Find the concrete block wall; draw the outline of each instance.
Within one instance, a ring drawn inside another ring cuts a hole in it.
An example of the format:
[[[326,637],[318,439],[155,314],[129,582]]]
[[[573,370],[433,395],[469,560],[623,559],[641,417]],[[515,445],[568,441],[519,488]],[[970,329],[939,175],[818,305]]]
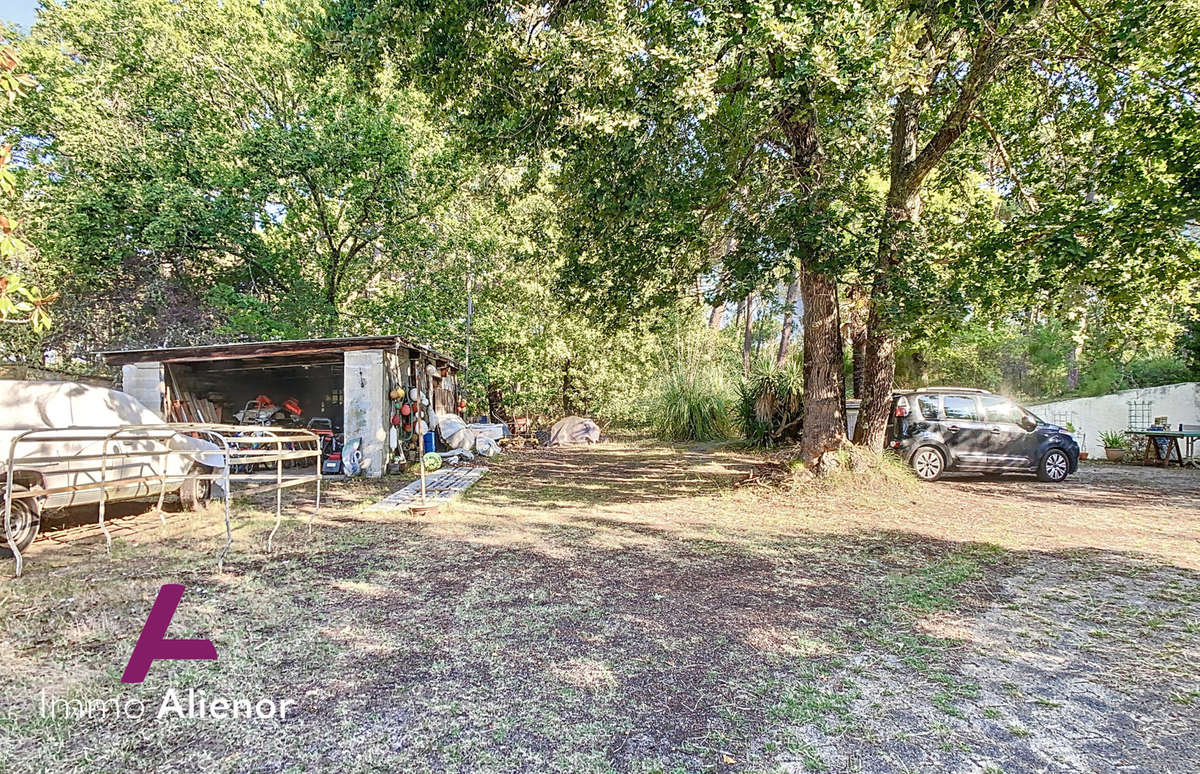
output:
[[[388,381],[383,350],[355,350],[344,352],[344,435],[347,442],[361,437],[364,469],[363,474],[370,477],[380,477],[383,473],[387,450],[387,423],[389,419],[387,392]]]
[[[1180,424],[1200,424],[1200,382],[1188,382],[1157,387],[1135,389],[1099,396],[1047,402],[1027,406],[1046,421],[1065,425],[1068,421],[1076,428],[1075,436],[1085,450],[1096,456],[1103,456],[1103,447],[1099,434],[1104,431],[1129,429],[1130,402],[1149,402],[1149,417],[1166,416],[1173,430]]]
[[[122,380],[121,391],[132,396],[158,416],[163,419],[162,401],[165,389],[164,372],[160,362],[145,362],[144,363],[126,364],[122,366]]]

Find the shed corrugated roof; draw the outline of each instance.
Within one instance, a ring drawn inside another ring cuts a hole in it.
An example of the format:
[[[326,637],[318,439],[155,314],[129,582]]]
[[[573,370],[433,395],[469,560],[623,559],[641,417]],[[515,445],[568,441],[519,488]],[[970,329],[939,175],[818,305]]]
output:
[[[424,346],[413,343],[398,335],[293,340],[245,342],[200,346],[130,350],[105,351],[100,353],[108,365],[120,365],[143,362],[185,362],[331,353],[353,350],[382,349],[388,350],[403,349],[418,351],[436,361],[444,362],[459,371],[462,367],[453,359]]]

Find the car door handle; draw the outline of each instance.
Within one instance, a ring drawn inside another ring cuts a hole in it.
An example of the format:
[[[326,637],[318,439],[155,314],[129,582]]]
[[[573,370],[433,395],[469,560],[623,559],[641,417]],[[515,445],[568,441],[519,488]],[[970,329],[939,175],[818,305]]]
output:
[[[998,426],[994,426],[990,428],[990,431],[995,434],[999,434],[1001,432],[1001,428]]]
[[[954,424],[947,426],[947,430],[951,432],[958,432],[960,428],[958,425],[952,425]]]

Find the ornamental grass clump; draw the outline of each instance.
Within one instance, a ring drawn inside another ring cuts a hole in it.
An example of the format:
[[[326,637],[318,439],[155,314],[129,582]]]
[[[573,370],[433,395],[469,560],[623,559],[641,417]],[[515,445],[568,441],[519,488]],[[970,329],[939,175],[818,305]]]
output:
[[[669,440],[686,441],[708,441],[729,438],[732,430],[729,391],[720,375],[712,368],[694,368],[686,364],[675,364],[662,375],[653,393],[651,403],[651,421],[656,436]]]

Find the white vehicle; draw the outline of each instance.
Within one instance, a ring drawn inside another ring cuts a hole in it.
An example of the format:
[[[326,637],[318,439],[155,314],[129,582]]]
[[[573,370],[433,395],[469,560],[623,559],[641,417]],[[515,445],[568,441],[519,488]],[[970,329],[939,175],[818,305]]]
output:
[[[117,391],[78,383],[0,380],[0,519],[3,511],[11,455],[13,496],[9,529],[18,550],[24,550],[36,537],[43,512],[68,507],[157,496],[164,483],[167,492],[177,492],[184,509],[197,510],[209,500],[212,482],[200,477],[223,465],[217,444],[184,435],[165,427],[165,422],[131,396]],[[0,553],[10,554],[4,533],[0,530]],[[47,492],[39,496],[14,496],[40,490]],[[161,429],[135,427],[164,425]]]

